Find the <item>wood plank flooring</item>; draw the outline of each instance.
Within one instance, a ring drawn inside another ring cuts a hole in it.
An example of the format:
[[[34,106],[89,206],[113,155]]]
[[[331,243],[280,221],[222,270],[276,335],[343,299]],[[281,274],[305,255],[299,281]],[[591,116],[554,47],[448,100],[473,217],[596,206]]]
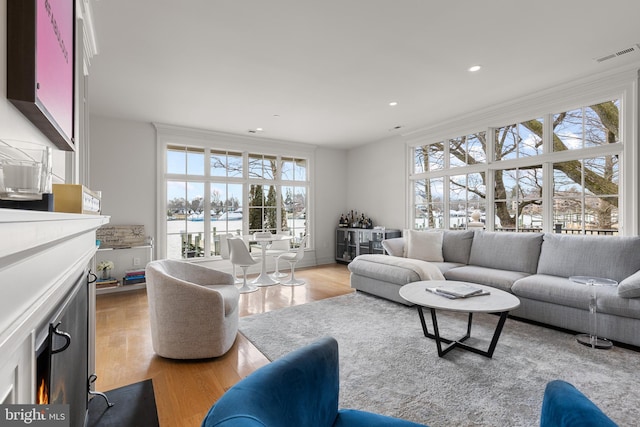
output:
[[[258,368],[268,363],[267,359],[247,340],[240,333],[230,351],[222,357],[207,360],[181,361],[166,359],[155,355],[152,348],[149,326],[147,298],[145,290],[98,295],[96,305],[96,369],[97,373],[96,390],[105,391],[147,379],[153,380],[159,419],[161,427],[182,427],[199,426],[210,407],[228,388]],[[240,295],[240,317],[354,292],[349,285],[349,272],[346,265],[332,264],[311,268],[296,270],[296,277],[306,281],[306,285],[296,287],[276,286],[260,288],[257,292]]]

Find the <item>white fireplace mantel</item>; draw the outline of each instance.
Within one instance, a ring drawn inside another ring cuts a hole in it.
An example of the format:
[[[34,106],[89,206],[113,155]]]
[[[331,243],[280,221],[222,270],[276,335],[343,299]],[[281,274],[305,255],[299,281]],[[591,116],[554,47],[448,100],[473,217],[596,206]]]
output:
[[[36,332],[55,307],[60,304],[73,285],[73,280],[87,268],[96,251],[95,230],[109,221],[108,217],[102,216],[0,209],[0,403],[34,403],[35,364],[34,360]]]

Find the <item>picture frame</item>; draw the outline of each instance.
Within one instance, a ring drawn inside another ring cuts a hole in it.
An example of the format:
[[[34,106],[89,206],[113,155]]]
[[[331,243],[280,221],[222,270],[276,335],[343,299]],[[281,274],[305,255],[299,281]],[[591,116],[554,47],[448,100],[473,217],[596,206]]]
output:
[[[75,105],[75,0],[7,0],[7,98],[20,111],[59,148],[66,151],[74,151]]]

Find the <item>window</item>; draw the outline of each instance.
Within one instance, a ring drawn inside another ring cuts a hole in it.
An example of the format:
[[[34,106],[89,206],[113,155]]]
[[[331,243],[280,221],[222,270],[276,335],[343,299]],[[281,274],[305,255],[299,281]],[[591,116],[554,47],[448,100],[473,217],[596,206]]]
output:
[[[615,100],[556,114],[552,117],[555,136],[553,143],[554,151],[574,150],[591,147],[595,147],[619,142],[620,100]]]
[[[413,228],[465,228],[473,211],[480,211],[481,221],[487,224],[487,228],[498,231],[550,231],[589,234],[617,234],[620,219],[618,208],[621,195],[619,169],[623,148],[620,127],[621,101],[617,99],[558,113],[550,113],[538,118],[480,131],[476,133],[412,147],[413,169],[410,179],[413,188],[412,201]]]
[[[414,229],[433,228],[443,228],[444,224],[443,220],[444,216],[444,178],[434,178],[432,179],[423,179],[414,181],[415,220],[414,225]]]
[[[167,202],[166,206],[167,226],[166,234],[167,252],[179,258],[181,254],[185,257],[196,256],[196,250],[202,242],[201,224],[197,224],[196,219],[200,218],[203,210],[204,180],[204,149],[174,146],[167,147],[166,164],[167,175],[172,177],[166,181],[167,192],[166,197]]]
[[[449,141],[449,167],[459,167],[478,164],[481,163],[486,163],[486,132],[479,132],[479,133],[453,139]]]
[[[494,195],[495,205],[495,229],[503,231],[533,231],[538,232],[542,231],[543,204],[542,191],[543,170],[541,165],[504,170],[496,170]]]
[[[244,236],[260,230],[293,235],[292,246],[296,246],[308,232],[309,226],[307,215],[309,203],[309,157],[259,153],[251,149],[244,150],[238,149],[239,144],[228,144],[215,140],[201,140],[197,146],[190,141],[183,144],[177,143],[183,138],[159,133],[159,139],[163,148],[162,180],[164,187],[160,202],[164,215],[159,216],[162,239],[158,242],[159,256],[173,259],[214,257],[220,255],[220,234],[229,234]],[[228,151],[223,145],[235,146]],[[289,148],[282,152],[292,152]]]
[[[619,169],[618,156],[614,155],[554,163],[553,213],[554,226],[572,233],[607,234],[615,234],[619,226],[618,221],[618,207]]]
[[[495,160],[507,160],[539,155],[542,151],[543,119],[538,119],[499,128],[495,130]]]
[[[449,224],[449,228],[455,229],[466,228],[470,215],[475,211],[479,211],[481,215],[481,221],[484,222],[486,214],[485,203],[486,186],[484,173],[472,173],[470,174],[450,176],[449,193],[450,217]]]

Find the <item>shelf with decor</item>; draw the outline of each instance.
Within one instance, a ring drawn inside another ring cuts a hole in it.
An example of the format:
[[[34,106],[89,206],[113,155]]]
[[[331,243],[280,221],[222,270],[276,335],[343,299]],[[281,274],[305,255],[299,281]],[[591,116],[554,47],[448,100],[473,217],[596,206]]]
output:
[[[96,290],[97,294],[134,290],[145,288],[144,271],[147,263],[153,259],[153,245],[143,245],[128,248],[98,248],[95,258],[96,266],[94,270],[97,277],[96,286]],[[105,269],[99,267],[104,264],[110,261],[113,265],[109,272],[105,273]]]
[[[153,260],[153,241],[144,234],[144,227],[135,225],[129,226],[114,226],[110,225],[102,227],[98,230],[97,235],[100,244],[96,253],[94,270],[97,277],[96,286],[96,293],[101,294],[142,289],[146,286],[145,273],[146,265]]]

